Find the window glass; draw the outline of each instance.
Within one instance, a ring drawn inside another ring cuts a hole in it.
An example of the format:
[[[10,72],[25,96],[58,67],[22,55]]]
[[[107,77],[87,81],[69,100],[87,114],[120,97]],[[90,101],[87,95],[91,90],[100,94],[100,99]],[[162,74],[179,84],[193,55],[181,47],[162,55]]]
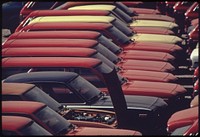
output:
[[[102,35],[98,38],[98,42],[100,43],[111,51],[116,54],[118,54],[122,52],[122,48],[115,44],[110,40],[104,36]]]
[[[115,27],[114,26],[109,28],[108,27],[108,31],[113,35],[115,41],[116,40],[118,43],[123,44],[127,44],[131,42],[131,39],[130,39],[124,34]]]
[[[34,101],[42,102],[44,103],[51,108],[56,111],[58,111],[60,106],[62,105],[60,104],[46,93],[37,87],[35,87],[29,90],[27,91],[29,92],[25,92],[23,96],[27,99],[25,100]],[[51,85],[51,83],[48,84]]]
[[[21,131],[23,135],[51,135],[49,132],[39,125],[37,123],[33,122],[30,124],[29,124],[25,127],[20,130],[20,133]]]
[[[55,134],[60,134],[61,131],[67,131],[64,133],[66,133],[70,130],[71,124],[72,123],[70,123],[63,117],[57,113],[53,110],[46,106],[42,109],[35,113],[35,116],[51,129]]]
[[[37,83],[33,83],[37,86],[44,91],[54,99],[58,102],[61,103],[83,103],[84,101],[78,96],[77,95],[75,92],[64,84],[60,83],[50,82],[39,82]],[[50,103],[50,100],[49,101]]]

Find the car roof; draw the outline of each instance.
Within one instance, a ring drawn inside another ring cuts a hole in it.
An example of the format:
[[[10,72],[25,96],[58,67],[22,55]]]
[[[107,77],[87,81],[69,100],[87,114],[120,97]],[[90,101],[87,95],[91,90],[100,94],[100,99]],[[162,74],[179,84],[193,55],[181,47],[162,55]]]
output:
[[[87,30],[87,29],[91,30],[95,30],[100,31],[105,30],[113,26],[111,23],[91,23],[87,22],[89,23],[83,22],[34,22],[36,23],[32,23],[24,27],[22,30],[26,31],[27,30],[35,30],[39,29],[46,30],[56,30],[54,29],[58,30],[59,28],[59,30],[70,29],[68,30],[73,29],[78,29],[76,28],[83,30]]]
[[[33,38],[35,39],[12,39],[5,42],[2,46],[3,48],[8,47],[30,47],[34,46],[39,47],[56,47],[54,46],[61,47],[79,47],[90,48],[96,46],[98,43],[98,41],[90,39],[47,39],[49,38],[43,39],[39,39]]]
[[[97,23],[102,22],[109,23],[113,21],[114,20],[116,19],[114,17],[106,16],[44,16],[42,17],[37,17],[33,19],[28,23],[31,24],[35,22],[90,22]]]
[[[97,53],[97,51],[93,49],[89,48],[82,48],[64,47],[28,47],[16,48],[12,47],[14,48],[6,48],[2,49],[2,57],[20,57],[26,56],[28,57],[39,56],[43,57],[48,56],[55,56],[60,57],[65,56],[72,57],[76,56],[77,57],[89,57]]]
[[[71,16],[79,14],[80,15],[88,15],[86,14],[93,15],[107,15],[111,12],[107,10],[37,10],[32,12],[31,12],[28,17],[44,16],[48,16],[49,15],[53,16],[66,15],[73,15]]]
[[[68,8],[68,10],[82,10],[90,8],[88,9],[93,10],[91,9],[95,10],[110,10],[111,11],[117,7],[113,5],[99,4],[95,4],[94,2],[94,5],[79,5]]]
[[[30,115],[37,111],[38,110],[46,106],[45,104],[40,102],[26,101],[2,101],[2,113],[21,113]],[[20,110],[19,108],[20,105]]]
[[[2,130],[15,131],[16,131],[23,127],[29,123],[33,121],[30,119],[30,118],[18,116],[2,116]]]
[[[7,94],[12,95],[21,95],[34,87],[36,86],[32,84],[18,83],[2,83],[2,94],[5,95]]]
[[[16,32],[11,35],[10,36],[8,39],[21,38],[27,38],[32,37],[37,38],[41,38],[41,36],[44,36],[50,38],[62,38],[62,37],[70,39],[70,38],[89,39],[94,39],[98,38],[101,34],[99,32],[95,31],[80,31],[75,30],[71,31],[38,31],[22,32]]]
[[[28,84],[28,82],[32,82],[32,79],[34,79],[34,81],[51,81],[49,82],[55,81],[55,79],[60,82],[64,82],[67,83],[69,82],[78,76],[80,76],[76,73],[72,72],[53,71],[42,71],[38,72],[25,73],[21,73],[15,74],[10,76],[5,79],[5,82],[9,81],[13,81],[14,79],[14,82],[17,78],[17,81],[21,82],[26,81]]]
[[[9,57],[7,58],[3,58],[2,61],[2,67],[69,67],[79,67],[88,68],[92,68],[96,66],[101,63],[102,63],[99,59],[91,58],[87,58],[69,57]]]

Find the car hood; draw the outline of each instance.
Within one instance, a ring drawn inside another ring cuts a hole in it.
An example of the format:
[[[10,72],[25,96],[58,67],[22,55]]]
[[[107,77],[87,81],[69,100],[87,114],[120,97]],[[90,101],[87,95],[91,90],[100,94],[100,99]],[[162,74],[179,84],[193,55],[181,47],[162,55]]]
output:
[[[146,20],[136,20],[129,24],[129,26],[132,26],[134,27],[139,26],[145,26],[148,27],[146,26],[155,27],[161,27],[171,29],[178,27],[178,25],[176,23],[164,21],[160,21]]]
[[[168,35],[154,34],[135,34],[129,38],[133,39],[131,40],[137,41],[141,41],[141,42],[145,41],[149,42],[147,41],[152,42],[161,42],[166,43],[173,44],[177,43],[182,42],[182,39],[176,36],[172,35]]]

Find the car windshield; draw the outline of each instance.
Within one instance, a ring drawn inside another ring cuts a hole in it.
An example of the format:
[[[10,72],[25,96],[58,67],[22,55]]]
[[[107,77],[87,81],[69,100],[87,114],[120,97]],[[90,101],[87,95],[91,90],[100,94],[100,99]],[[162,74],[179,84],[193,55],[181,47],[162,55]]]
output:
[[[103,63],[100,64],[94,68],[97,70],[97,71],[103,74],[106,73],[110,73],[112,70],[112,68],[111,68],[107,65]],[[126,79],[119,74],[117,74],[120,82],[121,84],[121,85],[126,82]]]
[[[55,133],[53,134],[65,134],[69,131],[71,130],[73,125],[70,123],[63,117],[47,106],[39,110],[35,113],[35,116],[49,128]]]
[[[118,71],[121,69],[112,62],[105,57],[100,53],[97,53],[93,55],[90,57],[96,58],[100,60],[109,66],[109,67],[114,68],[114,66],[116,70]]]
[[[49,132],[36,123],[34,122],[32,122],[30,123],[21,129],[20,128],[20,133],[21,131],[22,135],[25,135],[30,136],[31,134],[31,136],[35,135],[33,136],[38,135],[51,135]]]
[[[108,29],[108,33],[109,31],[112,35],[113,36],[114,36],[113,40],[116,40],[118,43],[123,44],[127,44],[131,43],[132,40],[119,30],[115,27],[114,26],[109,28]]]
[[[45,104],[55,111],[59,111],[59,106],[60,108],[61,104],[57,102],[57,101],[52,98],[46,93],[37,87],[33,87],[33,88],[24,93],[25,98],[31,101],[36,101],[45,103]]]
[[[113,42],[104,36],[102,35],[100,35],[98,39],[98,42],[105,46],[106,47],[111,51],[116,54],[118,54],[122,52],[122,48],[113,43]]]
[[[130,10],[127,6],[120,2],[115,2],[115,5],[123,11],[130,16],[135,16],[136,14],[132,11],[134,10]]]
[[[103,94],[102,92],[86,80],[83,78],[79,76],[77,77],[68,83],[68,86],[77,92],[78,95],[82,97],[86,100],[88,101],[86,102],[92,102],[98,100]]]
[[[131,17],[123,11],[120,9],[116,7],[113,11],[116,15],[117,15],[126,23],[132,23],[133,19],[132,17]]]
[[[133,32],[125,23],[120,20],[116,18],[116,19],[111,22],[113,25],[114,26],[117,28],[127,36],[133,36]]]
[[[103,55],[112,62],[116,63],[120,61],[120,58],[108,49],[101,44],[100,43],[98,44],[93,48],[95,49],[100,53]]]

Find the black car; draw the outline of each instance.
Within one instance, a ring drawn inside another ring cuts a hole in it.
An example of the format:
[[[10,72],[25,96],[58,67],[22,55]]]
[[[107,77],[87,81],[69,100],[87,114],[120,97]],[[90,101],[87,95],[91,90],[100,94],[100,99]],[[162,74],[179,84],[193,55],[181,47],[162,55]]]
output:
[[[118,95],[109,94],[112,96],[107,96],[102,92],[90,83],[77,74],[75,73],[64,72],[50,71],[46,72],[42,71],[44,72],[39,72],[21,73],[10,76],[2,81],[4,82],[29,83],[34,84],[43,90],[60,103],[64,104],[69,108],[84,108],[101,109],[113,111],[115,110],[114,106],[118,106],[118,108],[122,110],[126,110],[123,105],[124,104],[123,99],[121,99],[117,93],[116,88],[114,92]],[[125,102],[127,105],[127,110],[126,117],[129,122],[125,124],[129,127],[133,127],[138,130],[145,134],[145,132],[149,134],[149,132],[160,132],[160,128],[165,130],[166,123],[165,123],[167,119],[165,119],[166,114],[167,104],[163,99],[156,97],[143,96],[139,96],[125,95]],[[116,83],[113,78],[114,77],[109,76],[111,83]],[[115,100],[112,104],[113,96]],[[148,127],[148,130],[143,127]],[[109,91],[110,93],[113,91]]]

